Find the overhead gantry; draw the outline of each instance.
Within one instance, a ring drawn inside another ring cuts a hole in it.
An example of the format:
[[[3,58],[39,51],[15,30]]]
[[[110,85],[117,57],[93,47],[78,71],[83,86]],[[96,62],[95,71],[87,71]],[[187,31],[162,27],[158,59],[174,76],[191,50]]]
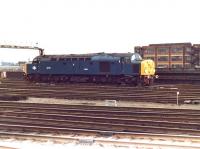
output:
[[[24,46],[10,45],[0,45],[0,48],[5,48],[18,49],[27,49],[38,50],[39,51],[39,55],[42,56],[44,55],[44,49],[34,46]]]

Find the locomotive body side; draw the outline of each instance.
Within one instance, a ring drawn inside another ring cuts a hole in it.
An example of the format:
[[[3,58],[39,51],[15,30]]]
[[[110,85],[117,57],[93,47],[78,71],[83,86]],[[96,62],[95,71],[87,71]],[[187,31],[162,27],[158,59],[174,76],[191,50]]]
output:
[[[137,84],[141,82],[145,85],[150,85],[150,81],[145,81],[152,78],[155,72],[155,69],[153,73],[153,66],[151,61],[147,61],[139,59],[137,54],[128,54],[124,55],[114,54],[107,54],[97,54],[90,56],[85,57],[77,56],[69,57],[71,56],[58,56],[54,57],[50,56],[39,56],[35,58],[31,64],[26,64],[26,68],[25,72],[27,80],[41,82],[39,81],[46,82],[96,82],[107,83],[105,82],[114,83],[120,83],[133,84]]]

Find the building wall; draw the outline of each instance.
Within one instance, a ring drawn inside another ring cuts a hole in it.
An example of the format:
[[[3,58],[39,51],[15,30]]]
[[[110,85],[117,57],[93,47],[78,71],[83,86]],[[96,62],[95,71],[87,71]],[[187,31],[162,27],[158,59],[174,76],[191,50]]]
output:
[[[135,47],[135,51],[141,54],[141,56],[145,59],[151,59],[155,61],[156,67],[157,68],[189,68],[194,67],[195,63],[193,62],[198,60],[194,60],[193,52],[194,53],[193,47],[191,43],[170,43],[168,44],[152,44],[148,46],[139,47]],[[199,50],[196,50],[196,53],[199,53]]]

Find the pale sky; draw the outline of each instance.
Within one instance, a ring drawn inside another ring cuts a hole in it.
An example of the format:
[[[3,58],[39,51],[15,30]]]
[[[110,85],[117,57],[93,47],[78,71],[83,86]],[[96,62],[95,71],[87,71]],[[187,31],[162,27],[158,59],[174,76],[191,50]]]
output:
[[[134,46],[143,45],[147,45],[152,43],[185,42],[200,43],[200,0],[0,0],[0,44],[6,44],[27,45],[34,46],[37,41],[40,47],[45,48],[45,54],[58,54],[81,53],[108,52],[133,52]],[[24,50],[0,49],[0,61],[15,61],[31,59],[39,53],[36,51]]]

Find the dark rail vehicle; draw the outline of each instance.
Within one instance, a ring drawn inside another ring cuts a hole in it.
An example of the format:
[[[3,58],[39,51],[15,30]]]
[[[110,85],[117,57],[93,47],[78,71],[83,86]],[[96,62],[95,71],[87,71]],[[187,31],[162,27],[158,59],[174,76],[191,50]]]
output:
[[[30,81],[41,82],[84,82],[105,83],[116,83],[135,84],[150,85],[153,81],[155,73],[155,66],[154,61],[150,60],[142,60],[141,56],[137,53],[95,53],[93,54],[85,54],[77,55],[73,54],[69,55],[41,55],[34,58],[32,62],[25,65],[25,78]]]

